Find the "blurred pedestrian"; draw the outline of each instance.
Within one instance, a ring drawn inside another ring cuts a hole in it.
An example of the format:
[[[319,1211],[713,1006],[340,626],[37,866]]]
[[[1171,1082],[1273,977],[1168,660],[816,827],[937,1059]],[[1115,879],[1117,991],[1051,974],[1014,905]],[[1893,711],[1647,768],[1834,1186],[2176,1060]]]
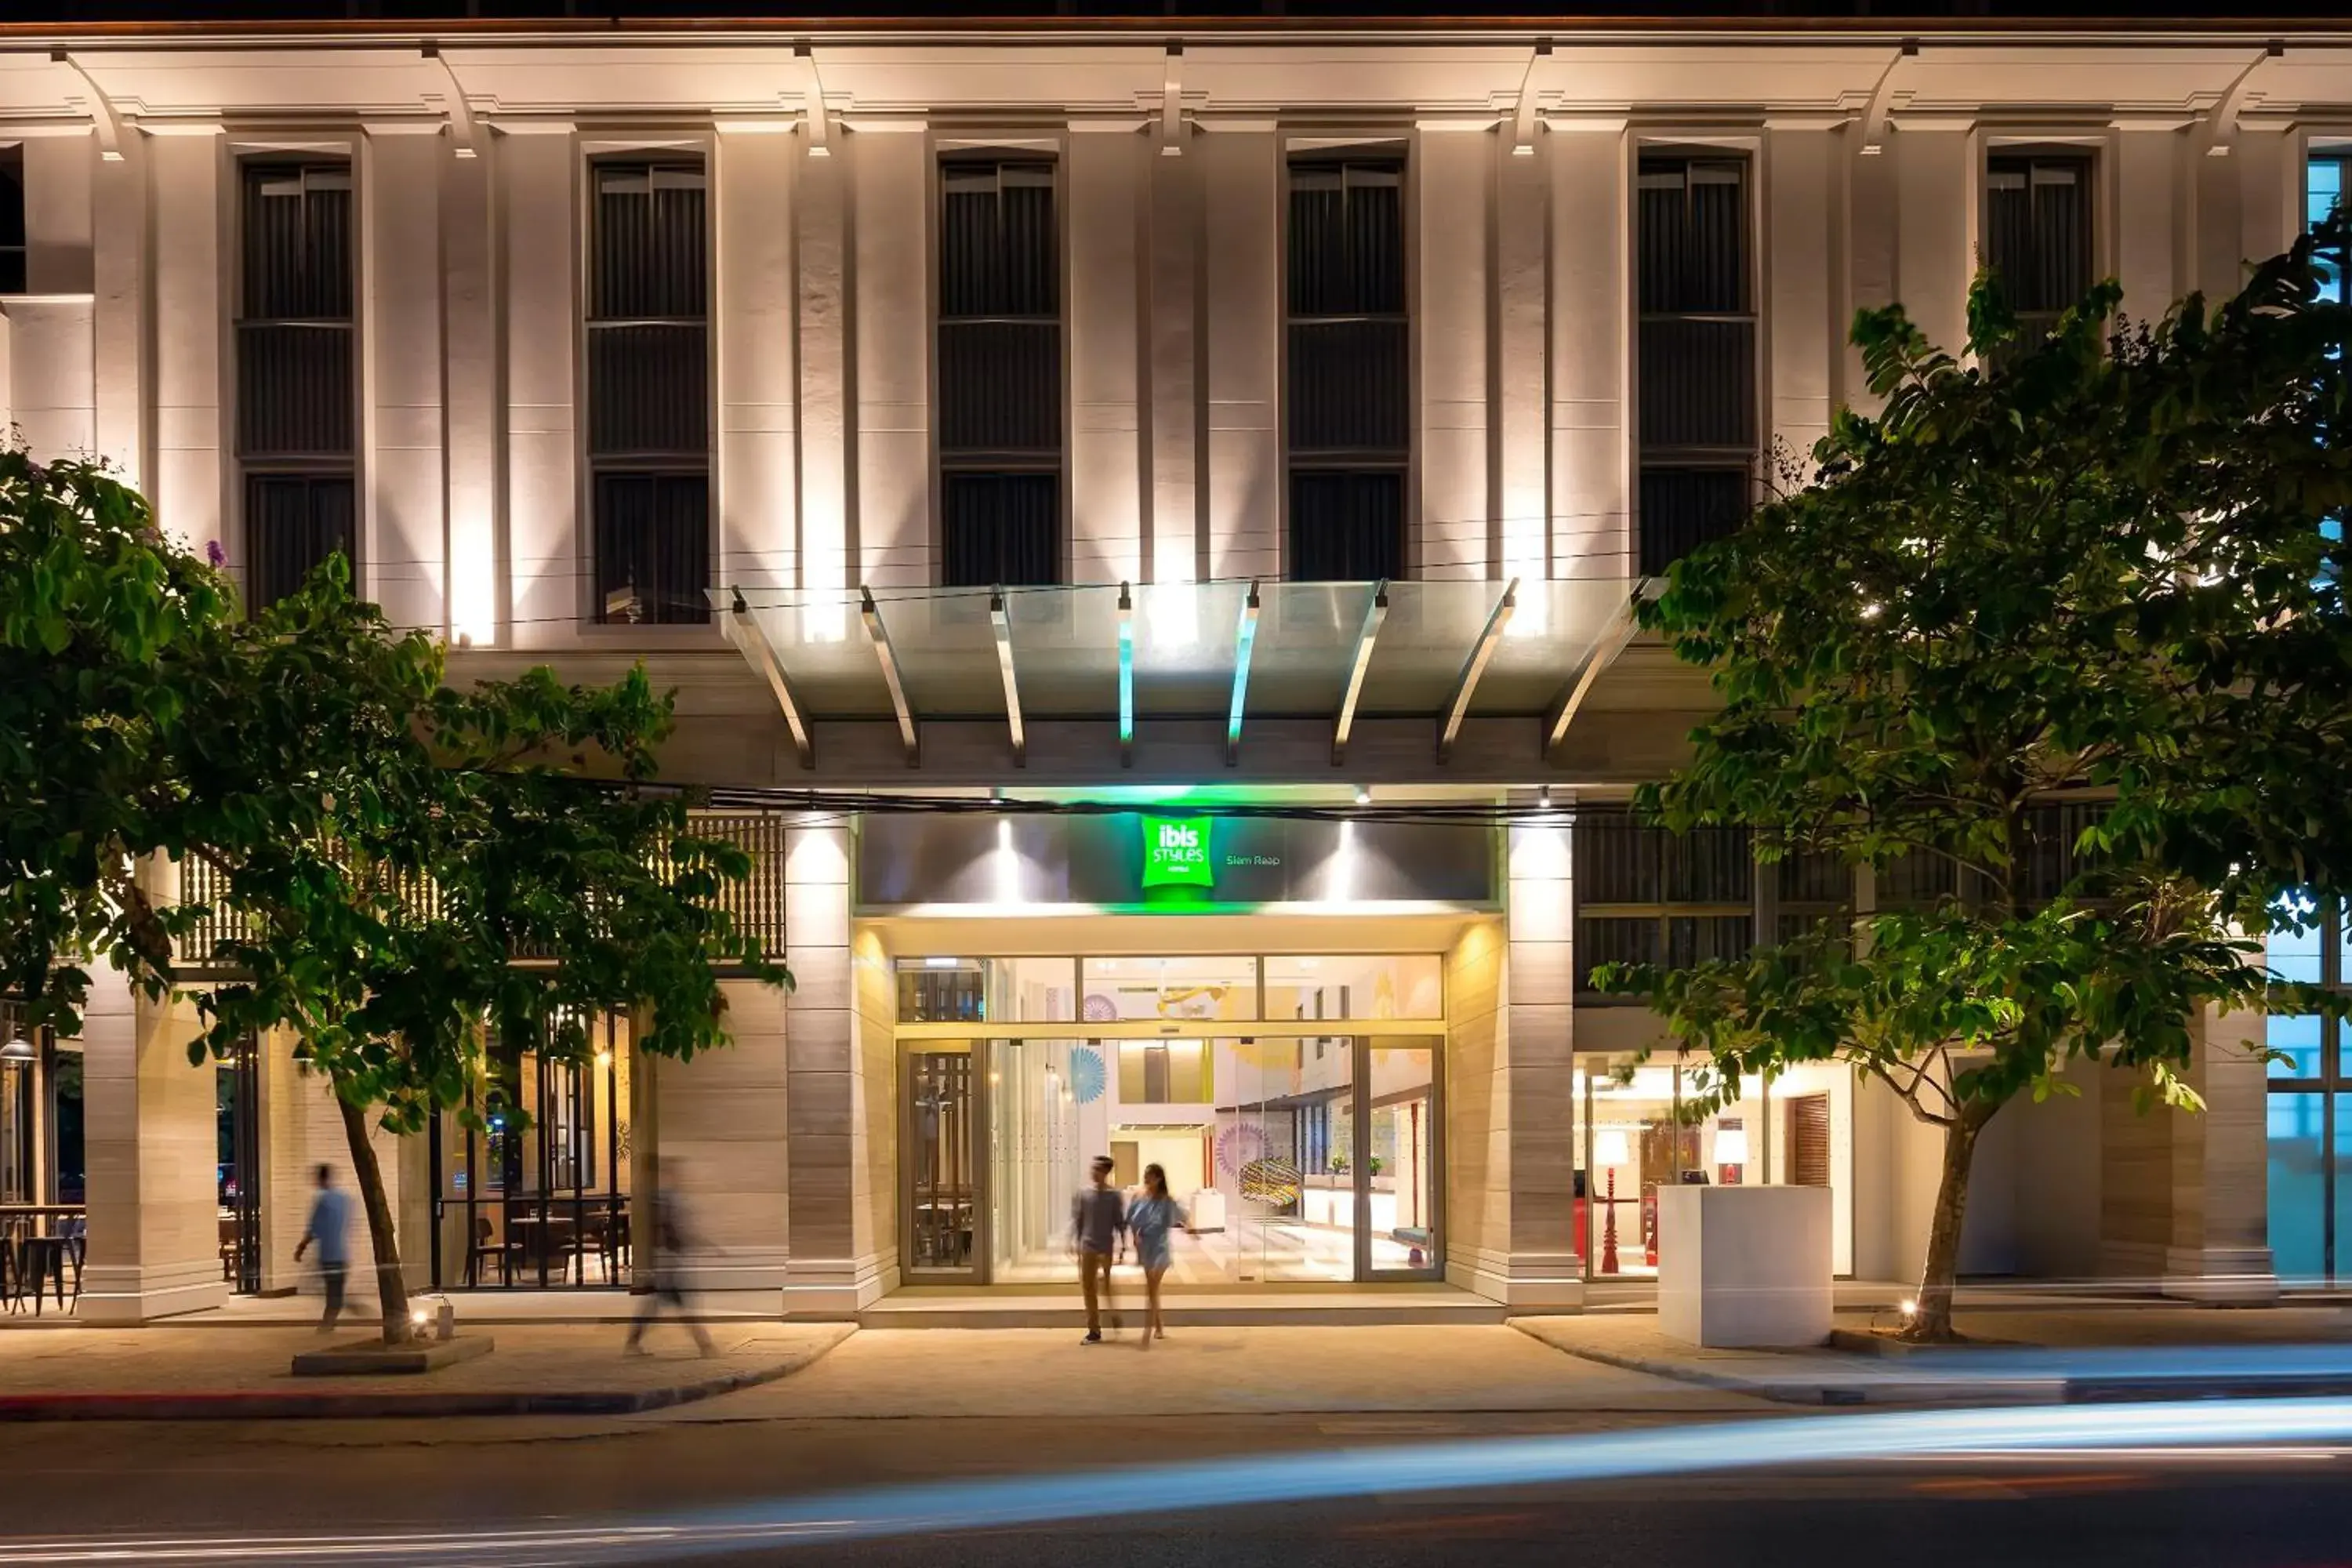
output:
[[[681,1193],[681,1167],[673,1163],[664,1175],[655,1155],[647,1155],[645,1168],[653,1186],[652,1208],[655,1247],[652,1292],[643,1301],[625,1342],[625,1355],[644,1355],[642,1338],[666,1302],[676,1308],[705,1358],[717,1353],[709,1329],[691,1316],[684,1293],[684,1272],[692,1254],[699,1248],[699,1238],[694,1229]]]
[[[1191,1229],[1189,1215],[1170,1194],[1163,1168],[1155,1162],[1145,1168],[1142,1195],[1129,1206],[1127,1218],[1146,1284],[1147,1306],[1140,1346],[1148,1351],[1153,1339],[1166,1339],[1161,1312],[1161,1282],[1172,1261],[1171,1233],[1176,1228]]]
[[[350,1198],[335,1186],[332,1167],[322,1163],[315,1168],[316,1192],[302,1237],[293,1255],[298,1264],[314,1244],[317,1247],[324,1297],[324,1310],[317,1331],[322,1334],[332,1332],[343,1309],[349,1266]]]
[[[1108,1156],[1097,1156],[1091,1165],[1092,1185],[1073,1197],[1072,1244],[1077,1256],[1087,1321],[1083,1344],[1102,1343],[1101,1317],[1108,1312],[1115,1333],[1120,1325],[1111,1296],[1111,1267],[1129,1224],[1124,1195],[1108,1184],[1114,1163]]]

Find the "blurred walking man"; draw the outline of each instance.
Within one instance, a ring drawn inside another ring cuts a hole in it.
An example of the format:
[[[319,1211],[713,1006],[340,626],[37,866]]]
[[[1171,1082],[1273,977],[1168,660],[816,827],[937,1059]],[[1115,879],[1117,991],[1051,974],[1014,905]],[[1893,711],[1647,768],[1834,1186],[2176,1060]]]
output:
[[[676,1308],[705,1358],[717,1353],[709,1329],[689,1315],[683,1291],[684,1268],[698,1244],[678,1188],[681,1168],[673,1163],[665,1177],[653,1155],[646,1158],[646,1172],[653,1180],[654,1288],[636,1314],[625,1344],[625,1354],[646,1355],[641,1341],[646,1330],[658,1316],[664,1301]]]
[[[1087,1321],[1084,1344],[1102,1343],[1101,1315],[1108,1311],[1115,1332],[1120,1324],[1111,1297],[1111,1269],[1118,1244],[1128,1227],[1124,1195],[1108,1184],[1114,1163],[1108,1156],[1098,1156],[1092,1163],[1092,1186],[1077,1194],[1073,1200],[1073,1245],[1078,1258]]]
[[[295,1261],[300,1262],[307,1249],[317,1245],[325,1303],[318,1331],[323,1334],[333,1331],[343,1308],[349,1265],[350,1198],[334,1185],[332,1169],[323,1163],[316,1167],[315,1176],[317,1190],[303,1236],[294,1253]]]

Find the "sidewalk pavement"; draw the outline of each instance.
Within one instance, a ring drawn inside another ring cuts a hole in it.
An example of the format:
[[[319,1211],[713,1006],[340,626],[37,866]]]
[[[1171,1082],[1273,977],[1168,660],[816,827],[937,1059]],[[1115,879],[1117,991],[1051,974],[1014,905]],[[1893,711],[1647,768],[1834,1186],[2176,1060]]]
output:
[[[79,1328],[52,1332],[0,1334],[0,1421],[247,1419],[264,1417],[370,1418],[498,1415],[621,1415],[671,1406],[780,1379],[824,1355],[853,1331],[847,1325],[771,1323],[715,1325],[716,1355],[703,1359],[676,1322],[659,1324],[646,1338],[647,1356],[624,1357],[622,1330],[608,1326],[515,1324],[490,1331],[494,1352],[426,1374],[294,1378],[289,1369],[294,1354],[327,1344],[365,1342],[374,1336],[366,1326],[324,1340],[311,1329],[261,1326],[229,1334],[206,1327]]]
[[[2213,1309],[2171,1305],[2069,1309],[2042,1307],[1958,1312],[1955,1327],[1972,1342],[1958,1346],[1730,1350],[1705,1349],[1665,1338],[1653,1315],[1619,1314],[1515,1319],[1511,1326],[1568,1353],[1598,1363],[1786,1404],[1819,1405],[1965,1403],[1979,1405],[2074,1403],[2136,1399],[2352,1394],[2352,1312],[2339,1308]],[[1841,1314],[1836,1328],[1862,1338],[1891,1322],[1887,1314]]]

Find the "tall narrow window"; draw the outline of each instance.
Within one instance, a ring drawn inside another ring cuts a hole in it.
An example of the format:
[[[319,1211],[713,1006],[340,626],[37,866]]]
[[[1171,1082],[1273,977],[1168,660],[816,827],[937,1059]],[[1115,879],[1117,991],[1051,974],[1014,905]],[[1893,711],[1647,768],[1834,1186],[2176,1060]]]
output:
[[[941,479],[941,580],[950,585],[1053,584],[1062,581],[1062,329],[1054,166],[1041,162],[955,159],[942,164],[939,261],[938,385]]]
[[[1402,163],[1394,159],[1297,160],[1290,165],[1286,401],[1289,515],[1289,575],[1296,580],[1376,580],[1406,574],[1406,478],[1410,462],[1410,365]]]
[[[354,282],[352,188],[348,163],[321,162],[247,164],[242,169],[241,283],[236,337],[237,440],[244,475],[244,584],[249,604],[258,609],[293,592],[332,553],[356,563]]]
[[[27,290],[27,227],[23,150],[21,144],[14,147],[0,147],[0,295],[22,294]]]
[[[2306,216],[2308,226],[2316,231],[2352,193],[2347,187],[2347,177],[2352,175],[2352,154],[2340,152],[2312,155],[2306,168]],[[2347,277],[2352,277],[2352,258],[2341,238],[2318,247],[2315,258],[2321,269],[2323,297],[2340,305],[2347,299]],[[2340,575],[2343,566],[2344,519],[2339,515],[2322,520],[2319,530],[2331,547],[2325,573],[2332,577]]]
[[[611,623],[688,624],[708,621],[710,573],[708,254],[705,175],[699,163],[670,159],[601,162],[592,168],[593,197],[586,324],[588,427],[596,619]]]
[[[1988,165],[1983,259],[1997,274],[2029,342],[2045,335],[2065,310],[2077,304],[2093,281],[2091,162],[2081,154],[2039,154],[1993,156]]]
[[[1744,158],[1711,154],[1643,156],[1637,170],[1636,240],[1638,325],[1639,566],[1642,575],[1657,575],[1684,554],[1738,528],[1750,510],[1758,436],[1757,323],[1753,301],[1748,166]]]

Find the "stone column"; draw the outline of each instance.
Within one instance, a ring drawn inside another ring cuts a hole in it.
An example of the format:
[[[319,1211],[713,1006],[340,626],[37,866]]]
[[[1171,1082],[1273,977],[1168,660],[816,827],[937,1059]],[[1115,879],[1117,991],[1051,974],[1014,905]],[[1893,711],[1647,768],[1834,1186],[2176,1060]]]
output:
[[[677,1194],[696,1232],[710,1245],[688,1261],[686,1278],[699,1291],[759,1291],[761,1308],[773,1307],[788,1279],[787,1006],[784,994],[753,982],[721,981],[730,1045],[682,1062],[666,1060],[652,1064],[658,1078],[660,1167],[656,1181]],[[650,1059],[640,1053],[634,1070],[644,1071]],[[637,1233],[652,1237],[649,1223]]]
[[[201,1031],[191,1004],[149,1002],[110,968],[95,974],[83,1026],[85,1131],[89,1232],[80,1316],[93,1323],[131,1323],[220,1306],[229,1295],[219,1261],[216,1189],[216,1089],[213,1064],[190,1065],[186,1047]]]
[[[718,304],[714,333],[719,422],[717,444],[720,560],[714,582],[753,590],[795,584],[797,499],[796,403],[798,349],[793,327],[792,185],[801,150],[787,122],[719,123],[713,174]]]
[[[1143,445],[1140,417],[1140,349],[1143,342],[1139,258],[1148,147],[1131,121],[1097,122],[1072,121],[1065,184],[1068,206],[1068,351],[1065,356],[1070,377],[1070,579],[1074,584],[1139,581],[1144,577]]]
[[[2114,123],[2112,198],[2100,204],[2101,215],[2111,218],[2114,239],[2105,270],[2116,276],[2124,289],[2123,310],[2135,321],[2154,322],[2186,289],[2181,257],[2187,234],[2181,226],[2180,167],[2184,139],[2179,120],[2118,121]]]
[[[1203,259],[1201,249],[1205,169],[1213,157],[1202,145],[1213,137],[1194,138],[1195,155],[1149,158],[1149,215],[1144,310],[1148,325],[1150,495],[1148,580],[1187,583],[1202,576],[1211,550],[1201,526],[1199,379],[1203,373],[1200,342]],[[1270,125],[1263,151],[1271,156]]]
[[[848,828],[814,824],[789,828],[786,837],[786,960],[797,982],[786,1010],[788,1034],[786,1110],[791,1255],[784,1292],[788,1313],[824,1318],[849,1318],[881,1294],[886,1285],[862,1197],[871,1193],[862,1127],[864,1065],[859,1047],[851,977]]]
[[[509,612],[510,596],[502,574],[506,559],[499,467],[502,413],[499,399],[499,345],[503,340],[496,282],[493,160],[500,154],[504,140],[484,134],[481,156],[457,159],[436,142],[439,165],[442,309],[444,312],[443,420],[447,627],[451,639],[485,647],[496,644]]]
[[[361,204],[361,368],[363,388],[360,465],[363,500],[357,591],[378,601],[396,626],[445,627],[449,622],[445,511],[442,284],[439,268],[418,262],[440,256],[441,165],[447,154],[438,126],[400,121],[369,125],[359,147],[357,190]]]
[[[87,294],[93,289],[92,205],[94,174],[99,162],[93,133],[85,127],[69,130],[27,131],[22,144],[25,188],[28,292],[40,295]]]
[[[123,482],[142,489],[150,479],[152,365],[149,351],[152,288],[148,189],[151,143],[142,132],[123,137],[121,161],[98,163],[92,177],[94,247],[93,351],[93,451],[113,465]]]
[[[1501,999],[1507,1058],[1510,1198],[1509,1249],[1503,1300],[1523,1310],[1572,1309],[1581,1306],[1583,1268],[1573,1228],[1572,901],[1570,836],[1565,816],[1557,823],[1519,825],[1509,831],[1506,964]]]
[[[854,182],[854,290],[870,308],[854,310],[856,407],[856,523],[857,581],[877,587],[928,587],[935,579],[929,408],[930,321],[929,300],[930,184],[924,122],[908,120],[861,123],[845,140]]]
[[[1554,125],[1544,138],[1551,188],[1549,399],[1551,554],[1555,574],[1567,577],[1630,577],[1636,559],[1629,521],[1631,423],[1627,404],[1631,296],[1626,279],[1629,151],[1622,123]]]
[[[1185,212],[1197,215],[1203,295],[1194,374],[1205,379],[1202,466],[1207,488],[1199,514],[1205,528],[1202,576],[1216,578],[1271,577],[1281,572],[1286,504],[1280,410],[1280,359],[1285,314],[1279,216],[1285,185],[1279,142],[1271,124],[1220,124],[1193,141],[1183,160],[1159,158],[1159,164],[1185,164],[1201,184],[1187,188],[1172,168],[1161,170],[1164,190],[1199,192]],[[1162,471],[1173,471],[1172,451]]]
[[[797,554],[801,587],[845,588],[853,583],[856,562],[850,510],[851,372],[848,212],[843,156],[811,157],[795,138],[793,222],[799,265],[796,293],[798,351],[797,471],[800,484]]]
[[[1413,198],[1418,260],[1412,313],[1418,349],[1418,397],[1414,422],[1419,503],[1413,515],[1420,575],[1426,579],[1478,579],[1489,576],[1490,488],[1487,405],[1490,367],[1491,199],[1496,137],[1446,121],[1420,128],[1414,138]]]
[[[513,641],[519,647],[571,642],[587,599],[578,508],[578,458],[575,429],[578,241],[572,126],[524,122],[502,128],[496,149],[499,192],[499,299],[502,306],[506,408],[506,566],[510,574]]]
[[[1933,343],[1957,354],[1966,341],[1966,294],[1976,268],[1979,207],[1982,198],[1981,144],[1966,127],[1955,124],[1906,122],[1887,143],[1900,185],[1897,232],[1898,268],[1895,297]]]
[[[220,127],[215,124],[149,138],[144,144],[153,170],[153,369],[155,464],[147,493],[164,526],[201,552],[206,542],[220,541],[239,574],[249,566],[240,532],[229,531],[241,508],[224,501],[235,481],[235,465],[225,458],[222,412],[224,298],[221,233],[226,210],[221,176],[225,154]]]
[[[1837,318],[1842,293],[1837,276],[1843,260],[1833,219],[1841,142],[1834,126],[1815,121],[1772,121],[1767,129],[1762,189],[1769,209],[1763,227],[1769,247],[1767,275],[1768,436],[1801,466],[1804,479],[1811,479],[1811,448],[1828,431],[1843,331]],[[1773,481],[1771,447],[1767,444],[1765,479]]]
[[[1548,309],[1551,241],[1549,137],[1539,137],[1528,157],[1513,155],[1508,135],[1491,137],[1488,153],[1494,176],[1495,273],[1494,416],[1493,429],[1496,563],[1499,577],[1539,580],[1554,574],[1550,557],[1553,522],[1547,445],[1549,371]],[[1541,605],[1541,598],[1530,594],[1520,600],[1520,616]]]

